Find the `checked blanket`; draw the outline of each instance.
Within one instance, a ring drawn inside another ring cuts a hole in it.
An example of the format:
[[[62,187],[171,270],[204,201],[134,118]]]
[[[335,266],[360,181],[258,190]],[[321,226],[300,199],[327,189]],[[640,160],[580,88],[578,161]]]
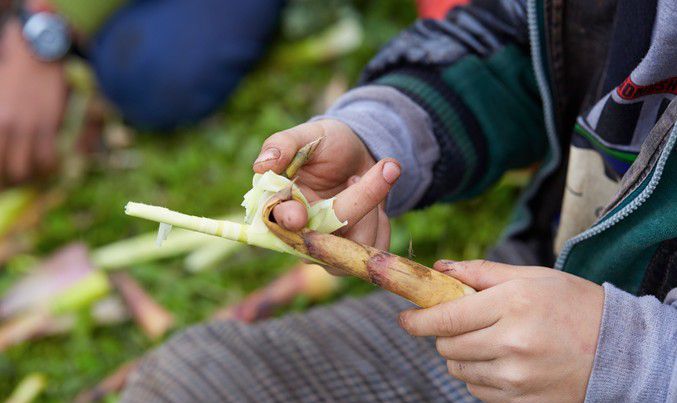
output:
[[[148,355],[137,371],[131,375],[122,402],[276,402],[280,401],[319,402],[337,401],[348,402],[475,402],[463,383],[448,375],[445,361],[435,351],[433,338],[412,338],[397,325],[397,314],[413,305],[398,297],[384,292],[377,292],[364,298],[349,298],[328,306],[316,308],[304,314],[296,314],[251,325],[228,321],[217,321],[193,327],[176,335],[169,341]]]

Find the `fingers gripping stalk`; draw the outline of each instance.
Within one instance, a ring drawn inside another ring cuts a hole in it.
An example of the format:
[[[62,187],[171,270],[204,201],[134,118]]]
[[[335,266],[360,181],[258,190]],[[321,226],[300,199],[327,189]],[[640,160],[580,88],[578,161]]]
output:
[[[310,257],[316,261],[342,271],[346,274],[362,279],[403,297],[421,307],[425,308],[449,301],[474,292],[472,288],[453,278],[407,259],[369,246],[360,244],[345,238],[306,229],[296,232],[288,231],[270,219],[274,206],[291,198],[291,191],[280,192],[270,199],[263,211],[265,224],[274,235],[299,253]]]

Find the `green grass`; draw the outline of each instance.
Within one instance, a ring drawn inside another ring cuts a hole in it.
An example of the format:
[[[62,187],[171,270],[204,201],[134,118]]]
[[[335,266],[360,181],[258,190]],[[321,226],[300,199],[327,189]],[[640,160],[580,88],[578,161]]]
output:
[[[252,162],[263,140],[270,134],[305,121],[315,112],[313,106],[331,78],[338,73],[356,81],[362,67],[380,46],[415,18],[412,3],[406,0],[378,2],[305,0],[292,2],[286,12],[279,39],[273,46],[273,52],[292,45],[297,38],[321,28],[343,12],[358,13],[366,33],[365,44],[348,56],[332,62],[299,64],[273,56],[262,62],[245,80],[225,107],[205,123],[173,135],[163,134],[139,136],[133,150],[140,163],[135,169],[123,170],[104,165],[97,166],[88,173],[83,183],[68,196],[64,204],[46,217],[40,225],[36,251],[13,260],[0,279],[0,291],[4,290],[21,275],[22,269],[37,256],[43,255],[69,242],[80,240],[94,247],[154,229],[153,224],[124,216],[123,207],[128,200],[164,205],[183,212],[214,216],[238,210],[242,195],[250,187]],[[41,399],[45,401],[68,401],[79,391],[95,383],[120,364],[145,352],[154,346],[132,323],[106,328],[94,328],[84,314],[73,334],[24,344],[0,355],[0,396],[6,395],[24,375],[34,371],[45,372],[50,383]],[[249,247],[215,269],[197,274],[187,273],[182,267],[180,258],[128,268],[151,294],[177,317],[178,329],[205,320],[217,308],[234,301],[270,280],[294,262],[293,258]],[[406,254],[410,237],[413,241],[415,259],[429,265],[437,258],[463,259],[480,257],[497,237],[505,223],[517,190],[513,185],[501,184],[480,198],[453,205],[439,205],[422,212],[411,213],[394,221],[393,249]],[[372,287],[349,279],[340,295],[367,293]],[[291,309],[307,309],[307,302],[299,299]]]

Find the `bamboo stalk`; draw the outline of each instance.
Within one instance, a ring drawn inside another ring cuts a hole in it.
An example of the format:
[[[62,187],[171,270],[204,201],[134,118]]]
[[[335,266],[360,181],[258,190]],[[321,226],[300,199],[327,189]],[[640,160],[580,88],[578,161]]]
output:
[[[18,314],[0,325],[0,352],[4,351],[10,347],[40,335],[56,332],[68,327],[68,323],[63,322],[66,315],[91,304],[108,293],[109,289],[108,280],[102,272],[95,271],[90,273],[62,292],[51,299],[48,304],[38,305]]]
[[[343,238],[306,229],[296,232],[289,231],[270,220],[274,207],[289,198],[289,192],[280,192],[269,200],[263,211],[263,220],[270,231],[281,240],[298,252],[352,276],[357,277],[401,296],[421,307],[426,308],[476,292],[472,288],[451,277],[403,257]]]
[[[30,273],[5,292],[0,302],[0,319],[6,319],[25,310],[48,307],[59,310],[58,306],[68,305],[73,306],[85,301],[90,302],[108,291],[107,281],[103,273],[93,269],[86,255],[86,248],[80,244],[72,244],[61,249],[45,260]]]
[[[45,388],[47,383],[46,377],[40,373],[31,373],[22,379],[15,389],[5,402],[6,403],[29,403],[35,400]]]
[[[422,307],[429,307],[475,292],[472,288],[451,277],[399,256],[342,238],[305,229],[296,233],[284,229],[269,219],[273,208],[290,197],[291,192],[285,191],[271,198],[264,210],[264,222],[271,232],[253,233],[248,225],[181,214],[165,208],[130,202],[126,207],[126,214],[133,216],[170,224],[179,227],[184,228],[298,256],[320,264],[333,267],[346,273],[360,278],[399,295]]]
[[[262,214],[262,218],[269,232],[252,231],[248,225],[181,214],[165,208],[130,202],[125,207],[126,214],[159,222],[273,250],[292,254],[322,265],[333,267],[345,273],[362,279],[401,296],[424,308],[455,299],[474,292],[472,288],[453,278],[405,258],[366,245],[362,245],[347,239],[306,229],[296,232],[288,231],[269,219],[276,205],[293,197],[292,187],[280,191],[268,200]],[[287,177],[291,178],[306,163],[321,141],[321,137],[301,148],[286,170]]]
[[[213,267],[218,263],[224,261],[226,257],[230,256],[236,252],[242,247],[242,243],[230,242],[226,241],[212,236],[213,240],[196,249],[186,256],[184,260],[184,267],[190,272],[199,272],[209,268]]]
[[[13,285],[10,289],[6,290],[0,299],[0,319],[5,319],[22,311],[42,305],[49,305],[56,298],[88,275],[93,271],[91,264],[87,256],[87,249],[82,243],[73,243],[61,248],[43,260],[25,276]]]
[[[64,198],[64,193],[59,189],[51,190],[43,194],[36,194],[32,189],[18,189],[7,191],[0,195],[0,266],[14,256],[31,248],[34,241],[35,235],[33,230],[48,211],[60,203]],[[21,193],[8,199],[7,193],[16,191]],[[25,205],[17,205],[18,201]]]
[[[250,323],[271,317],[275,311],[288,305],[298,296],[305,296],[314,302],[323,299],[331,295],[339,288],[340,278],[331,275],[317,265],[300,263],[280,276],[270,283],[250,294],[241,301],[218,311],[212,316],[216,319],[230,319]]]
[[[29,340],[34,340],[43,337],[68,333],[75,327],[77,319],[76,313],[68,313],[56,315],[43,309],[35,309],[23,312],[0,324],[0,352]],[[120,301],[111,298],[107,300],[102,300],[92,306],[90,313],[95,323],[102,326],[108,326],[121,323],[128,319],[128,313]]]
[[[128,307],[135,321],[139,324],[146,335],[153,340],[160,338],[174,325],[174,319],[170,312],[168,311],[154,300],[143,289],[129,274],[120,271],[109,274],[111,282],[121,295]]]
[[[304,258],[308,257],[297,252],[268,232],[254,232],[249,225],[234,222],[226,220],[220,220],[194,216],[176,212],[163,207],[148,205],[142,203],[128,202],[125,208],[125,213],[128,215],[174,226],[247,244],[273,250],[292,254]]]
[[[75,315],[70,315],[54,316],[45,311],[37,310],[25,312],[7,321],[3,322],[0,326],[0,352],[3,352],[12,347],[20,344],[29,340],[33,340],[41,337],[62,334],[67,332],[74,327],[76,319]]]
[[[50,319],[49,313],[44,311],[33,311],[21,315],[10,320],[3,324],[0,328],[0,353],[13,346],[21,343],[29,339],[42,331],[45,327],[49,325]]]
[[[262,247],[292,254],[296,253],[267,232],[258,233],[250,230],[249,225],[236,223],[227,219],[221,220],[192,216],[180,213],[161,207],[146,205],[141,203],[130,202],[124,207],[127,215],[143,218],[177,227],[182,228],[247,244]],[[320,137],[299,149],[283,174],[291,180],[296,175],[298,171],[311,157],[324,137]],[[110,251],[102,250],[94,254],[94,261],[99,266],[112,266],[107,261],[115,250]],[[117,266],[118,262],[114,261]]]
[[[108,280],[103,272],[99,271],[93,271],[51,301],[49,308],[49,312],[54,315],[58,315],[71,312],[85,307],[102,298],[110,292],[110,286]]]
[[[4,191],[0,193],[0,236],[4,236],[19,219],[23,213],[37,197],[35,190],[30,188],[15,188]]]
[[[104,270],[117,270],[126,268],[136,264],[176,256],[194,250],[210,243],[217,238],[201,233],[182,230],[172,231],[172,236],[164,242],[162,247],[158,248],[156,244],[156,232],[137,236],[100,247],[91,252],[90,257],[95,267]]]

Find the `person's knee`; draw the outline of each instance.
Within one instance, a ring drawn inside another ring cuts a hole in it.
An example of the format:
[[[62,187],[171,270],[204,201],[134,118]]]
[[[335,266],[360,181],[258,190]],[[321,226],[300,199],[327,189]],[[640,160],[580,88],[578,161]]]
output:
[[[220,63],[221,70],[218,75],[211,71],[215,66],[209,55],[190,55],[196,51],[209,51],[205,49],[197,49],[185,53],[171,44],[172,38],[163,36],[143,23],[143,19],[132,16],[109,26],[98,36],[91,54],[92,64],[103,92],[118,108],[127,121],[139,127],[153,129],[169,129],[196,121],[208,114],[220,104],[232,90],[243,73]],[[196,48],[205,47],[207,44],[197,44]]]
[[[126,402],[155,401],[220,401],[223,394],[231,393],[228,389],[229,382],[235,375],[225,362],[217,362],[216,357],[223,356],[229,349],[228,337],[240,324],[230,323],[223,329],[224,339],[210,328],[211,324],[192,326],[172,336],[166,343],[143,358],[134,372],[128,377],[122,401]],[[223,380],[223,388],[215,389],[211,380],[214,376]]]
[[[276,6],[263,11],[268,16],[262,25],[257,10],[235,5],[228,1],[205,0],[198,8],[191,2],[173,0],[161,2],[151,1],[132,4],[118,12],[101,30],[94,39],[90,55],[92,64],[104,93],[118,108],[128,121],[143,128],[168,129],[193,122],[209,114],[224,102],[242,77],[262,53],[276,18],[279,0],[257,0],[253,2]],[[248,24],[247,30],[242,24]]]

